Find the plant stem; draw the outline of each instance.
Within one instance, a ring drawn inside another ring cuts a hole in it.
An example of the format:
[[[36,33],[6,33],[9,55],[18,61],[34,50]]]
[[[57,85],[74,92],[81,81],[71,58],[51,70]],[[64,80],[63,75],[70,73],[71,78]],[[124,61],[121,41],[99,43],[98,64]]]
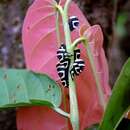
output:
[[[67,0],[64,7],[65,13],[68,14],[68,9],[70,4],[72,0]]]
[[[66,112],[59,108],[55,107],[52,109],[54,110],[58,113],[65,117],[70,118],[70,114]]]
[[[58,47],[60,47],[61,43],[61,38],[59,25],[59,12],[57,10],[56,19],[56,30],[58,43]]]
[[[70,102],[70,119],[73,129],[74,130],[79,130],[79,115],[78,106],[77,99],[76,88],[75,83],[72,79],[70,75],[69,77],[69,83],[70,87],[69,88]]]
[[[106,105],[104,97],[104,95],[100,81],[98,76],[97,73],[96,67],[94,61],[93,56],[91,52],[91,50],[87,41],[86,39],[84,42],[86,48],[87,54],[88,57],[91,65],[91,67],[93,74],[95,80],[98,93],[99,97],[100,104],[103,108],[105,112]]]
[[[73,51],[70,49],[71,41],[71,37],[68,23],[68,17],[66,13],[64,11],[60,5],[57,5],[57,8],[62,17],[63,24],[65,36],[65,41],[67,49],[68,52]]]
[[[77,39],[76,39],[71,46],[74,50],[78,44],[85,41],[87,39],[85,37],[81,37]]]
[[[70,74],[69,72],[69,91],[70,103],[70,119],[73,129],[74,130],[79,130],[79,116],[78,105],[77,101],[76,88],[75,82],[73,81]],[[68,54],[69,53],[73,53],[74,50],[73,49],[71,46],[71,38],[70,31],[68,23],[68,8],[71,1],[72,0],[67,0],[65,6],[64,11],[61,6],[57,5],[57,9],[58,9],[62,17],[63,24],[65,36],[65,41],[67,49]],[[71,63],[70,67],[71,69],[73,62],[73,58],[71,58]],[[69,70],[69,71],[70,72],[70,68]]]
[[[91,52],[91,50],[87,41],[86,37],[81,37],[77,39],[73,42],[72,47],[73,48],[75,48],[79,43],[83,42],[85,46],[87,51],[87,55],[89,59],[91,66],[91,67],[93,74],[95,80],[98,93],[99,97],[100,104],[103,108],[105,111],[106,106],[105,99],[104,101],[104,96],[101,84],[97,74],[96,67],[94,61],[93,56]]]

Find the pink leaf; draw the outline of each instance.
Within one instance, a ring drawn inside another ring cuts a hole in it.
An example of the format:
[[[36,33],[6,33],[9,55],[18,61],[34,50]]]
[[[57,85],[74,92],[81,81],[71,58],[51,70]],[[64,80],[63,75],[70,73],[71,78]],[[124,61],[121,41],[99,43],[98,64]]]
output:
[[[22,35],[24,48],[24,52],[26,61],[27,68],[34,71],[46,73],[54,79],[57,80],[59,79],[56,70],[55,66],[57,62],[56,53],[57,49],[57,42],[55,24],[55,11],[53,7],[52,9],[52,4],[54,4],[54,0],[35,0],[31,7],[30,7],[28,11],[24,22]],[[101,119],[102,113],[102,109],[99,104],[98,97],[95,85],[95,82],[92,74],[91,69],[88,58],[85,55],[85,50],[82,45],[80,45],[82,49],[82,56],[85,60],[86,66],[85,70],[79,78],[78,76],[76,81],[77,85],[77,88],[79,107],[80,114],[81,130],[90,125],[97,122]],[[64,117],[62,117],[49,108],[43,107],[33,107],[29,108],[22,108],[17,111],[17,122],[18,130],[67,130],[68,126],[68,123]],[[103,40],[102,32],[99,26],[93,26],[91,27],[76,4],[72,2],[69,11],[69,16],[76,15],[80,21],[80,25],[85,25],[83,29],[81,26],[80,33],[81,35],[85,35],[88,39],[90,43],[91,48],[95,57],[95,63],[97,67],[98,74],[101,80],[102,86],[103,86],[106,97],[110,94],[108,83],[108,69],[104,52],[102,48]],[[73,40],[79,37],[79,28],[71,33]],[[62,23],[60,23],[61,32],[62,36],[62,41],[64,42],[63,34],[63,30]],[[65,1],[66,0],[61,0],[60,3],[63,7]],[[66,91],[66,97],[68,95]],[[68,129],[71,130],[71,128]]]
[[[85,57],[86,66],[85,70],[81,75],[81,76],[77,78],[77,84],[78,88],[77,91],[79,92],[78,95],[79,102],[80,106],[79,105],[80,110],[81,124],[81,130],[85,130],[83,129],[93,124],[100,122],[101,118],[102,118],[103,110],[100,105],[99,102],[98,95],[94,78],[93,77],[90,64],[88,59],[86,58]],[[110,88],[108,84],[109,79],[108,78],[109,76],[108,71],[108,67],[106,59],[103,48],[103,36],[102,31],[99,25],[93,25],[95,26],[88,27],[82,26],[83,28],[80,29],[80,34],[85,35],[88,40],[89,45],[91,49],[94,59],[98,76],[102,85],[106,101],[107,103],[108,96],[109,98],[111,92]],[[81,34],[81,29],[82,29],[82,33]],[[86,30],[84,29],[85,27],[86,29]]]
[[[43,72],[49,74],[52,78],[57,79],[58,77],[56,70],[55,64],[57,59],[56,58],[57,43],[55,23],[55,11],[52,7],[50,3],[52,3],[52,0],[35,0],[35,1],[29,9],[26,16],[23,27],[23,39],[24,51],[26,62],[27,68],[31,69],[31,70]],[[81,24],[84,23],[88,24],[81,12],[75,3],[72,3],[69,12],[70,12],[69,15],[76,15],[81,19],[80,22]],[[76,30],[72,35],[74,36],[77,32]],[[61,27],[62,35],[64,35],[63,30]]]

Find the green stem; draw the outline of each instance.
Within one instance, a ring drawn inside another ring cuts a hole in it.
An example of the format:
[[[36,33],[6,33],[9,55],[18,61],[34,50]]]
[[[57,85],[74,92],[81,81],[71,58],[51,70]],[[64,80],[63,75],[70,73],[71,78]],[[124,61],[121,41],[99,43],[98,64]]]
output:
[[[71,76],[69,76],[69,83],[70,87],[69,88],[70,102],[70,119],[73,129],[74,130],[79,130],[79,116],[78,105],[77,101],[76,88],[75,82],[72,80]]]
[[[71,48],[75,49],[79,43],[80,43],[86,40],[86,38],[85,37],[81,37],[77,39],[76,39],[71,46]]]
[[[76,88],[75,82],[72,79],[70,74],[69,72],[69,89],[70,105],[70,119],[73,129],[74,130],[79,130],[79,116],[78,105],[77,101]],[[64,11],[61,6],[57,5],[57,8],[60,13],[62,17],[63,24],[65,36],[65,41],[67,49],[67,52],[72,53],[73,53],[73,48],[71,46],[71,36],[69,27],[68,22],[68,8],[71,1],[72,0],[67,0],[65,6]],[[73,59],[72,57],[71,62],[70,68],[71,68],[73,63]],[[70,72],[70,70],[68,71]]]
[[[64,7],[65,13],[68,14],[68,9],[70,4],[72,0],[67,0]]]
[[[70,31],[68,23],[68,16],[65,12],[60,5],[57,5],[57,8],[62,17],[63,24],[65,36],[65,42],[67,47],[67,51],[71,53],[72,51],[70,48],[71,42],[71,38]]]
[[[60,47],[61,43],[61,38],[59,25],[59,12],[57,10],[56,19],[56,30],[58,43],[58,47]]]
[[[52,109],[54,110],[58,113],[65,117],[70,118],[70,114],[66,112],[59,108],[55,107]]]
[[[97,74],[96,66],[95,65],[93,56],[91,52],[91,50],[88,43],[86,38],[85,37],[81,37],[77,39],[73,42],[72,47],[73,48],[74,48],[81,42],[83,42],[85,46],[87,51],[87,55],[89,59],[91,66],[91,67],[93,74],[95,80],[98,93],[99,97],[100,104],[103,108],[105,111],[106,105],[103,92],[101,84],[99,78]]]
[[[99,97],[100,104],[103,108],[105,112],[106,105],[104,97],[104,95],[101,84],[99,78],[97,74],[96,66],[95,65],[93,56],[91,52],[91,50],[88,43],[87,44],[87,40],[85,40],[85,43],[84,41],[86,47],[87,53],[91,66],[93,74],[95,80],[98,93]]]

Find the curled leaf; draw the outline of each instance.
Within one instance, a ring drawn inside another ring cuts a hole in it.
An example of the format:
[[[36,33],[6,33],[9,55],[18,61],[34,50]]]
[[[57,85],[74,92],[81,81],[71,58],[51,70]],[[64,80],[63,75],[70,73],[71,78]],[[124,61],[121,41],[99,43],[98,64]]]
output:
[[[79,95],[79,99],[81,103],[80,103],[81,112],[80,110],[81,120],[81,130],[85,129],[84,128],[96,123],[100,122],[101,118],[102,118],[103,110],[99,103],[98,94],[96,88],[95,80],[93,76],[89,60],[84,56],[85,54],[85,50],[83,50],[83,54],[81,55],[85,58],[86,66],[85,70],[81,75],[81,76],[77,78],[77,85],[80,92],[78,93]],[[87,38],[89,46],[90,46],[96,67],[98,77],[99,77],[101,84],[103,88],[104,93],[106,100],[107,102],[107,100],[110,95],[111,91],[109,86],[108,83],[109,80],[108,67],[105,55],[103,48],[103,36],[102,31],[99,25],[95,25],[90,27],[86,26],[83,25],[80,29],[80,35],[84,35]],[[82,103],[83,106],[81,106]],[[81,47],[82,49],[82,46]]]

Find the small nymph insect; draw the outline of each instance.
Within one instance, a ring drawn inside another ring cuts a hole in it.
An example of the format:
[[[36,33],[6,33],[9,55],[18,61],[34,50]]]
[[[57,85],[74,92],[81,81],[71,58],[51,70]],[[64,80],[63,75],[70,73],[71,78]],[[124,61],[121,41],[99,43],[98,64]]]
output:
[[[74,49],[74,60],[73,67],[70,72],[71,74],[72,80],[76,74],[77,77],[84,69],[85,65],[85,64],[84,60],[80,58],[80,49],[76,49],[75,51]]]
[[[66,48],[66,47],[63,43],[59,49],[58,49],[57,53],[57,57],[59,60],[59,61],[56,66],[58,73],[59,76],[63,85],[63,86],[68,87],[69,85],[68,79],[69,71],[68,72],[70,64],[70,60],[69,56],[71,56],[67,53]]]
[[[79,25],[79,20],[77,16],[72,16],[70,17],[69,18],[69,23],[68,21],[69,25],[70,31],[72,31],[76,29]]]

